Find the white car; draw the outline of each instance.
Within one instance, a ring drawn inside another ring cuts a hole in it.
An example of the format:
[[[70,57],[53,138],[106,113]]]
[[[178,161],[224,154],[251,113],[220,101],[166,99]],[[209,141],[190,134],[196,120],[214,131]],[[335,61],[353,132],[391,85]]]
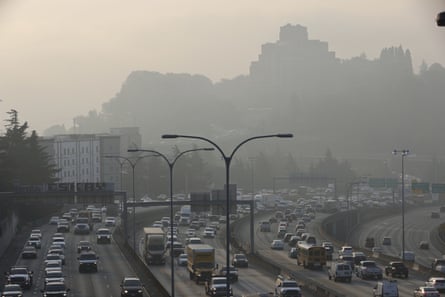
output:
[[[116,219],[113,217],[106,217],[105,220],[105,226],[110,227],[114,227],[116,224]]]
[[[352,257],[353,249],[351,246],[342,246],[338,252],[339,255],[351,255]]]
[[[210,227],[206,227],[203,233],[203,237],[206,238],[214,238],[215,236],[215,231],[214,229]]]
[[[284,244],[283,240],[282,240],[276,239],[278,240],[273,240],[271,244],[271,249],[279,250],[283,250],[284,248]]]
[[[431,287],[435,287],[439,292],[445,292],[445,277],[430,277],[426,283],[425,281],[425,286]]]
[[[177,264],[180,266],[186,266],[187,264],[188,259],[187,258],[187,254],[183,253],[184,254],[180,254],[177,259]]]

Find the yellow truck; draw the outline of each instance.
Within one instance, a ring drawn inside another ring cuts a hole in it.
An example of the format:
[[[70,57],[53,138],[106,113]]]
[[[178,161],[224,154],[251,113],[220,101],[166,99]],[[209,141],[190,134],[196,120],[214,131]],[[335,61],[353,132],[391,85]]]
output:
[[[215,249],[211,246],[207,244],[189,244],[186,249],[187,257],[187,268],[189,272],[190,279],[196,281],[196,283],[204,282],[211,279],[212,276],[215,269]]]

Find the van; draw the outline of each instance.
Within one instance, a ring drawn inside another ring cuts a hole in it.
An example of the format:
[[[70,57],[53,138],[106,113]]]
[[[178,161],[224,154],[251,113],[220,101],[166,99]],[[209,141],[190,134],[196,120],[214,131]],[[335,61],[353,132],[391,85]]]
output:
[[[399,297],[397,281],[395,280],[384,280],[382,281],[378,281],[373,290],[373,296],[376,297]]]
[[[260,232],[269,232],[271,231],[271,227],[270,222],[266,221],[262,221],[260,224]]]
[[[330,280],[333,279],[336,283],[336,281],[341,280],[349,282],[351,282],[352,278],[352,269],[349,263],[341,262],[332,262],[330,267],[328,269],[328,276]]]

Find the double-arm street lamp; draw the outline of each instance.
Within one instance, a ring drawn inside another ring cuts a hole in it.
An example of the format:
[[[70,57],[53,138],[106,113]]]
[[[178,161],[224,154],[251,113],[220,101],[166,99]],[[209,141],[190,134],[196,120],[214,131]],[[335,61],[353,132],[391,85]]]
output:
[[[135,189],[135,168],[138,162],[142,159],[146,157],[151,157],[157,155],[146,155],[138,157],[139,158],[132,159],[122,156],[112,155],[108,155],[104,157],[107,158],[112,158],[120,160],[124,160],[126,162],[131,166],[132,170],[132,184],[133,206],[133,248],[136,253],[136,246],[135,215],[135,204],[136,200]],[[121,188],[122,186],[122,169],[123,163],[119,162],[119,163],[121,167],[121,178],[120,183],[121,181]]]
[[[286,133],[288,134],[279,134],[265,135],[257,136],[246,139],[237,145],[233,150],[230,155],[226,155],[222,149],[214,142],[204,137],[198,136],[187,135],[167,134],[162,135],[162,139],[170,139],[181,138],[196,139],[204,141],[211,144],[213,146],[221,153],[221,155],[225,162],[226,180],[226,289],[226,296],[229,297],[230,295],[230,277],[229,279],[230,271],[230,193],[229,189],[230,179],[230,165],[233,157],[237,150],[244,144],[250,141],[263,138],[271,138],[275,137],[282,138],[292,138],[294,135]]]
[[[401,194],[402,202],[402,250],[401,255],[403,263],[405,260],[405,205],[404,192],[405,188],[404,183],[404,158],[409,154],[409,150],[407,149],[399,150],[395,149],[394,151],[393,149],[393,155],[397,155],[400,154],[401,156],[401,162],[402,188]]]
[[[174,286],[174,257],[173,248],[174,244],[173,231],[174,231],[173,224],[174,217],[173,212],[173,169],[176,162],[180,157],[187,153],[198,151],[213,151],[215,148],[197,148],[183,151],[178,154],[171,160],[166,156],[158,151],[145,149],[128,149],[128,152],[148,152],[153,153],[159,156],[167,162],[169,168],[170,184],[170,237],[171,239],[170,244],[171,266],[171,297],[175,297]]]

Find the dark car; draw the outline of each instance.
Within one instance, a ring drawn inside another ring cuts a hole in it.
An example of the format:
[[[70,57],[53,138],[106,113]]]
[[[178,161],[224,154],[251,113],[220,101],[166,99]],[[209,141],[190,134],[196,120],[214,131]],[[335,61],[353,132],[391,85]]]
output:
[[[95,252],[90,251],[88,252],[82,252],[78,258],[79,262],[79,266],[78,268],[79,272],[87,272],[89,271],[94,272],[98,272],[97,263],[98,258]]]
[[[229,280],[230,282],[234,282],[238,281],[238,271],[236,267],[230,266],[229,269]],[[220,276],[221,276],[225,277],[227,273],[227,267],[222,267],[219,271]]]
[[[77,252],[80,253],[83,251],[90,251],[92,249],[91,244],[89,241],[79,241],[78,245],[77,246]]]
[[[23,289],[30,289],[33,283],[33,271],[29,269],[26,267],[17,266],[13,266],[9,268],[9,270],[5,273],[6,277],[6,280],[8,284],[16,284],[20,285]]]
[[[248,260],[245,254],[235,254],[232,260],[232,265],[235,267],[248,267]]]
[[[66,297],[68,292],[70,291],[70,289],[66,287],[65,283],[63,282],[50,282],[45,285],[45,289],[40,290],[42,291],[43,296],[60,297]]]
[[[291,258],[295,258],[295,260],[298,256],[298,252],[297,248],[294,247],[290,249],[288,253],[288,256]]]
[[[131,297],[135,297],[133,296],[139,297],[143,296],[143,285],[138,277],[124,277],[122,281],[120,286],[121,288],[121,297],[126,297],[130,296]]]

